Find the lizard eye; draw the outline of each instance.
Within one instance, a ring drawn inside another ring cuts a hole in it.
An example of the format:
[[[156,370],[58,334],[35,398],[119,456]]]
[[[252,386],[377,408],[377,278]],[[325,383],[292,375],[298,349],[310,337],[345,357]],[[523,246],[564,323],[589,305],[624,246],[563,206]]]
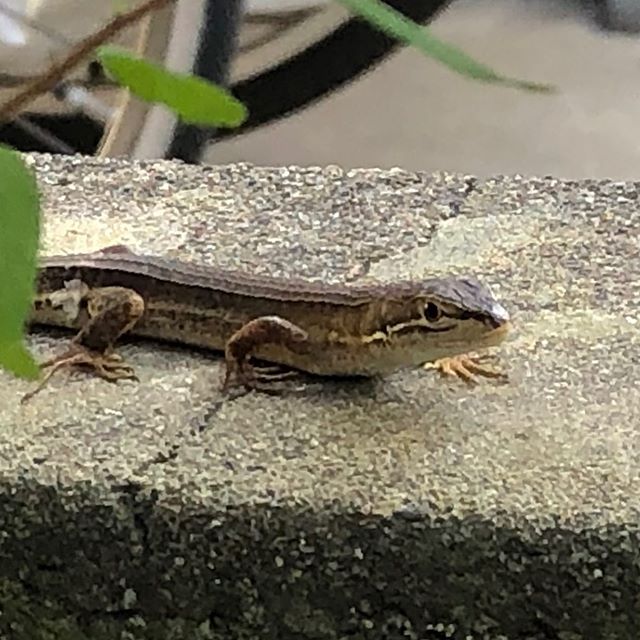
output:
[[[438,305],[432,302],[428,302],[425,306],[424,312],[426,320],[430,322],[436,322],[442,316],[442,312]]]

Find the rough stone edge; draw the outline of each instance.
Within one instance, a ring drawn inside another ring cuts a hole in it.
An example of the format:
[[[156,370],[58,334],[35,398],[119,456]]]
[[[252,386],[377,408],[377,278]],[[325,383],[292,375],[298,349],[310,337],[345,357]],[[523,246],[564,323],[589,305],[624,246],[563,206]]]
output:
[[[110,501],[93,486],[56,488],[26,482],[0,488],[0,531],[4,532],[0,555],[0,635],[17,640],[40,638],[177,638],[324,637],[419,638],[430,628],[451,633],[448,637],[499,638],[633,638],[640,627],[638,529],[616,524],[595,531],[573,521],[542,527],[532,522],[522,527],[501,526],[480,516],[457,518],[408,508],[389,517],[367,514],[343,506],[317,511],[306,505],[280,507],[245,505],[223,511],[183,502],[170,506],[155,493],[137,486],[113,487]]]

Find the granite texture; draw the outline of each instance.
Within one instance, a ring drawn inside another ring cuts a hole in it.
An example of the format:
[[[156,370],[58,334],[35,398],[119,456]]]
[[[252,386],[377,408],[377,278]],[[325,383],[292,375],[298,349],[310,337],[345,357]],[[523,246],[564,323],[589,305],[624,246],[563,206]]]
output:
[[[222,638],[632,639],[640,628],[640,477],[640,326],[640,217],[638,184],[512,176],[481,180],[462,175],[326,168],[195,167],[174,163],[29,156],[44,195],[44,253],[86,251],[121,242],[139,251],[270,273],[345,282],[465,271],[486,280],[513,315],[516,329],[497,353],[511,381],[503,386],[487,381],[472,389],[418,369],[363,383],[303,378],[278,397],[253,393],[226,399],[218,390],[223,365],[219,355],[146,342],[125,343],[119,351],[136,367],[140,381],[111,384],[79,374],[60,376],[24,407],[17,400],[31,385],[0,372],[0,637],[14,640]],[[29,341],[39,357],[61,349],[68,335],[37,333]]]

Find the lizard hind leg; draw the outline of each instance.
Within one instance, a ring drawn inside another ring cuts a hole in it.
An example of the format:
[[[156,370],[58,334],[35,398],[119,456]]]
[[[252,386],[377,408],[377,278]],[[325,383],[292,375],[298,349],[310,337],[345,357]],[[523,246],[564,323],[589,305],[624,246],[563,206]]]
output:
[[[49,369],[36,388],[22,398],[23,403],[44,388],[54,374],[63,369],[90,369],[98,376],[109,381],[124,379],[137,379],[133,369],[117,354],[113,352],[115,342],[135,325],[144,312],[144,302],[141,296],[132,290],[120,287],[106,287],[88,290],[85,295],[88,319],[65,351],[41,363],[41,370]]]
[[[127,364],[119,355],[114,353],[106,354],[92,351],[79,344],[72,344],[67,350],[60,354],[39,364],[42,371],[47,370],[43,377],[36,387],[22,397],[21,402],[25,403],[45,387],[54,374],[64,369],[73,369],[77,368],[92,369],[96,375],[103,379],[113,382],[122,379],[128,379],[137,380],[133,367]]]

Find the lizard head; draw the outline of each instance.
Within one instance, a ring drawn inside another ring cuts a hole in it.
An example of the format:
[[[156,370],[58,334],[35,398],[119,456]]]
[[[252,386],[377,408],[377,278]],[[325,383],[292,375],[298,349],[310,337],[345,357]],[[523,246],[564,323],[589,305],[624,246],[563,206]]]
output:
[[[488,287],[475,279],[464,277],[431,278],[420,284],[419,290],[389,301],[384,311],[385,322],[384,333],[390,342],[402,343],[406,348],[414,348],[424,359],[434,359],[463,353],[496,345],[503,341],[511,328],[509,313],[499,302]]]

